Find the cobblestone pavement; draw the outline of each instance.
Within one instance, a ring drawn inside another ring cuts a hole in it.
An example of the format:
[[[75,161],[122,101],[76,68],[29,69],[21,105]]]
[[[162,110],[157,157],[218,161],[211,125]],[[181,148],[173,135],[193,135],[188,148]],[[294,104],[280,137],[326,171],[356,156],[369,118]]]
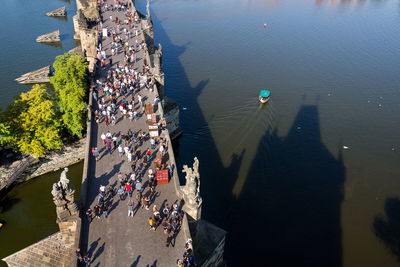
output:
[[[92,258],[91,266],[175,266],[176,259],[182,257],[184,244],[183,232],[179,233],[173,241],[173,245],[166,246],[166,238],[161,225],[155,232],[148,229],[148,219],[152,214],[152,210],[137,208],[134,217],[128,217],[127,199],[121,201],[118,195],[113,198],[113,203],[110,208],[108,218],[95,219],[89,224],[85,217],[83,221],[83,232],[82,247],[86,247]],[[109,154],[104,147],[100,139],[101,133],[109,131],[114,134],[126,134],[129,128],[134,132],[140,130],[148,132],[144,114],[137,120],[131,121],[127,118],[122,119],[120,111],[118,112],[116,125],[107,126],[104,122],[97,125],[92,123],[92,146],[98,146],[102,158],[97,162],[91,157],[89,165],[90,173],[87,200],[88,205],[93,208],[96,203],[100,185],[117,184],[117,175],[120,170],[124,174],[130,174],[131,170],[129,161],[126,156],[120,157],[116,150]],[[153,204],[160,207],[165,201],[171,205],[178,200],[173,182],[171,180],[169,184],[161,184],[156,187],[157,194]],[[118,17],[123,21],[124,12],[103,11],[103,28],[116,29],[116,24],[109,20],[110,15]],[[146,98],[145,103],[153,103],[155,94],[143,88],[139,94]],[[109,57],[111,54],[111,37],[103,38],[103,49]],[[137,53],[136,69],[141,72],[143,64],[143,49]],[[118,63],[123,64],[123,52],[111,57],[115,68]],[[130,45],[134,44],[137,39],[139,43],[144,37],[139,23],[139,34],[135,37],[131,37],[129,41]],[[151,145],[147,140],[140,148],[143,153]],[[101,80],[106,78],[106,69],[104,69],[99,78]],[[141,183],[146,184],[148,178],[147,171]],[[132,198],[137,206],[134,192]],[[144,194],[148,193],[148,188],[144,188]],[[113,4],[114,1],[108,0],[108,4]],[[158,146],[153,152],[158,151]],[[131,99],[130,94],[127,99]],[[154,164],[150,166],[154,169]]]

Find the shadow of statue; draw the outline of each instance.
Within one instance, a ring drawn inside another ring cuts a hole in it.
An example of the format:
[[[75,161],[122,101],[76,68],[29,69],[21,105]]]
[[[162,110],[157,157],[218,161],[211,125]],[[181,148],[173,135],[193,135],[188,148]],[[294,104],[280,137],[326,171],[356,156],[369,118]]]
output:
[[[139,263],[141,256],[142,255],[138,255],[134,262],[132,263],[130,267],[137,267]]]
[[[385,214],[376,216],[373,223],[373,227],[375,235],[381,239],[387,247],[396,257],[399,262],[400,260],[400,198],[388,198],[385,202]]]

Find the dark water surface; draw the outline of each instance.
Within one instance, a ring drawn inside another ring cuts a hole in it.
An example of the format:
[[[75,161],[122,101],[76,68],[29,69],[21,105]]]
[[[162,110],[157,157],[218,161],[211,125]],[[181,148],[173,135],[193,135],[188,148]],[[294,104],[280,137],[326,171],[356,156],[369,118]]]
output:
[[[2,229],[0,229],[0,258],[3,258],[48,236],[58,231],[58,226],[56,223],[56,210],[52,198],[51,191],[53,183],[58,182],[62,169],[30,180],[13,188],[7,195],[5,199],[0,203],[1,210],[0,217],[1,222],[5,223]],[[80,162],[69,167],[68,177],[75,189],[75,197],[79,200],[81,182],[82,178],[83,162]],[[7,266],[4,262],[0,260],[0,266]]]
[[[163,45],[167,95],[181,103],[181,122],[185,132],[179,142],[178,164],[191,164],[194,156],[199,156],[202,181],[203,217],[229,231],[226,248],[226,260],[230,266],[398,266],[400,254],[400,179],[399,153],[400,149],[400,77],[399,73],[400,9],[398,1],[287,1],[205,0],[201,1],[157,0],[151,6],[154,16],[156,40]],[[272,92],[271,103],[261,106],[257,100],[258,91],[268,87]],[[145,2],[141,1],[140,6],[143,11]]]

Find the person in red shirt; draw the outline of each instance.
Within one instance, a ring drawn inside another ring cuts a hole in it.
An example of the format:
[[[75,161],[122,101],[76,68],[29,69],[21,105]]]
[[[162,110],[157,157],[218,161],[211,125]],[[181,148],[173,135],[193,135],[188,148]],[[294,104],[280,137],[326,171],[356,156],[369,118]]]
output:
[[[125,186],[126,193],[127,191],[129,195],[129,197],[132,197],[132,185],[129,183],[128,182]]]
[[[151,152],[149,148],[146,153],[146,159],[147,161],[150,160],[151,156]]]

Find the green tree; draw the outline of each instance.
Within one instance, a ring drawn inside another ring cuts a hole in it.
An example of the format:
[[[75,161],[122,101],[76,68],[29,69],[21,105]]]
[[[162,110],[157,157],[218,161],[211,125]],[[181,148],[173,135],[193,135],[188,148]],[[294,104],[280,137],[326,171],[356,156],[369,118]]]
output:
[[[8,106],[7,110],[2,113],[2,123],[0,123],[0,132],[4,135],[3,142],[10,145],[20,152],[30,154],[37,157],[42,156],[50,149],[60,149],[63,144],[60,135],[60,124],[56,114],[54,97],[48,93],[45,85],[34,85],[31,90],[16,97],[14,102]]]
[[[5,145],[11,140],[10,131],[10,126],[5,122],[0,122],[0,144],[1,146]]]
[[[56,57],[54,64],[53,65],[55,71],[53,76],[50,78],[50,82],[54,87],[59,108],[62,114],[62,120],[64,125],[71,134],[81,137],[84,127],[86,112],[85,102],[87,89],[88,89],[87,80],[87,74],[88,64],[82,56],[78,54],[73,54],[67,53]]]

